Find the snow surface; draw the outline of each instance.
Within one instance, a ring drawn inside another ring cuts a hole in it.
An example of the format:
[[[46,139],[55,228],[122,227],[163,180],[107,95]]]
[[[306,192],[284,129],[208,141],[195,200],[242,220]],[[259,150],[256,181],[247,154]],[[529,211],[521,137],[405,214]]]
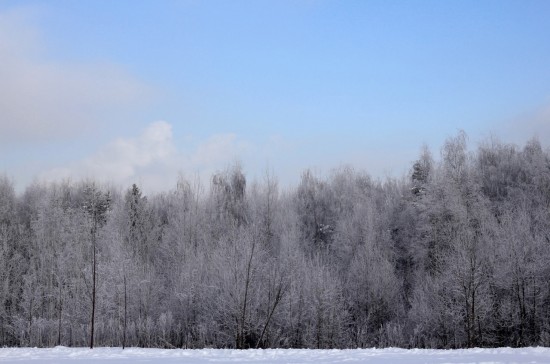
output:
[[[76,363],[80,364],[89,363],[101,364],[108,363],[128,364],[133,363],[185,363],[189,364],[202,363],[271,363],[275,364],[288,363],[394,363],[402,364],[407,363],[417,364],[422,363],[481,363],[485,364],[506,363],[541,363],[550,364],[550,348],[515,348],[445,350],[415,349],[410,350],[393,348],[385,349],[316,350],[300,349],[279,349],[257,350],[206,349],[198,350],[128,348],[124,350],[120,348],[96,348],[92,350],[85,348],[56,347],[47,349],[29,348],[0,348],[0,363],[16,363],[20,364],[33,363]]]

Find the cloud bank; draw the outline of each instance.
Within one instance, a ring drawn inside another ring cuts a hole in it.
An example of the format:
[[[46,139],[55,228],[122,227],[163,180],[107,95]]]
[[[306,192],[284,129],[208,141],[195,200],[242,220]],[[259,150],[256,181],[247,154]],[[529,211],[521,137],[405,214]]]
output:
[[[250,145],[241,140],[234,134],[218,134],[201,141],[189,140],[195,147],[189,150],[177,149],[173,136],[172,125],[165,121],[152,122],[139,136],[118,138],[99,148],[96,152],[80,161],[75,161],[67,166],[63,166],[46,171],[40,175],[39,180],[50,182],[69,179],[74,180],[90,178],[106,183],[113,183],[120,186],[128,186],[134,183],[141,185],[148,191],[165,191],[176,185],[178,174],[191,172],[198,173],[201,178],[209,178],[212,173],[225,167],[230,163],[236,160],[249,149]]]
[[[56,141],[84,135],[95,128],[101,127],[107,116],[114,113],[122,107],[134,105],[148,97],[151,91],[147,86],[115,64],[82,64],[48,60],[40,34],[31,24],[35,14],[28,9],[16,9],[0,13],[0,142],[5,144],[10,142],[25,143],[33,143],[39,141]]]

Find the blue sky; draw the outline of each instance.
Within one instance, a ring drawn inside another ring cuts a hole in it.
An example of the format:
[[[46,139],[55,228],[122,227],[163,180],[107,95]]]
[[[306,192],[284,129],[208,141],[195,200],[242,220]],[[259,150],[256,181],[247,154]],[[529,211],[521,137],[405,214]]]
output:
[[[221,1],[5,1],[0,2],[0,171],[13,178],[20,190],[34,179],[47,180],[93,176],[122,185],[138,182],[150,190],[165,190],[174,186],[178,174],[206,176],[240,159],[249,178],[260,178],[268,168],[285,184],[296,184],[303,169],[310,167],[322,173],[344,163],[369,172],[375,177],[400,176],[407,172],[425,142],[437,158],[441,143],[460,129],[467,131],[472,146],[492,135],[519,144],[536,135],[547,147],[550,135],[550,1]]]

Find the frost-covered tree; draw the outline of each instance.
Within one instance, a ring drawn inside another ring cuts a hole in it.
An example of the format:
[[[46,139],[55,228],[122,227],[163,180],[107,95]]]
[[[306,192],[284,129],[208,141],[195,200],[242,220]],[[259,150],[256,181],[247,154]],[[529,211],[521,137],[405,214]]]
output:
[[[85,185],[83,189],[83,201],[82,208],[86,214],[87,220],[86,222],[90,232],[91,252],[91,307],[90,330],[90,348],[94,348],[94,338],[95,320],[97,296],[98,242],[98,237],[100,230],[107,221],[107,214],[110,207],[111,199],[109,192],[102,192],[93,182]]]

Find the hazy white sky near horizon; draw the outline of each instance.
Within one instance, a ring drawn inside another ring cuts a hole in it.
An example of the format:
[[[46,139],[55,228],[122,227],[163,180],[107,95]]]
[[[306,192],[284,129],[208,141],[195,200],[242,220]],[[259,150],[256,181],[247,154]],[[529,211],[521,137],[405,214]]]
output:
[[[240,159],[248,178],[261,178],[268,167],[284,184],[295,184],[305,167],[324,172],[345,163],[378,177],[403,175],[417,157],[422,143],[428,144],[435,156],[444,139],[462,129],[468,133],[472,147],[492,134],[504,141],[520,144],[536,135],[546,147],[550,141],[550,2],[546,1],[266,1],[131,1],[7,0],[0,3],[0,172],[12,177],[19,191],[36,178],[46,180],[92,177],[124,186],[136,182],[149,191],[167,190],[175,185],[178,174],[206,176]]]

